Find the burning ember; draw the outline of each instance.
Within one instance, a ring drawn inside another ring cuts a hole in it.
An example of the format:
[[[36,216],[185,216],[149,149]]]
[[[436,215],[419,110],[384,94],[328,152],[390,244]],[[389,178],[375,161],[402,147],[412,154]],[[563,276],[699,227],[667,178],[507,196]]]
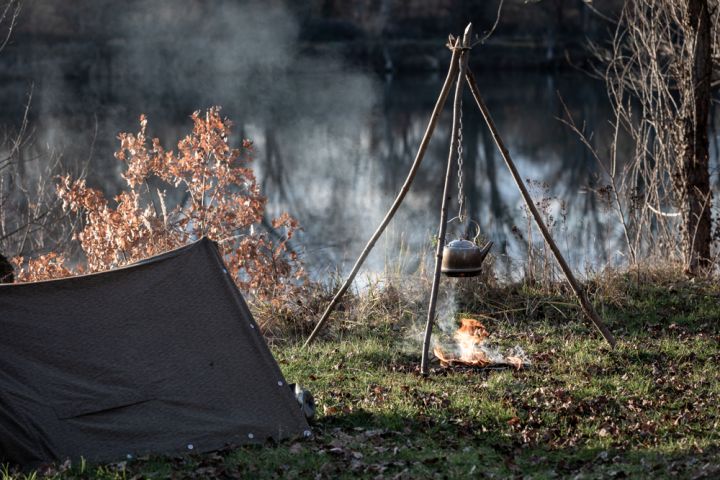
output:
[[[511,355],[503,355],[496,349],[488,345],[486,341],[489,335],[485,327],[480,321],[469,318],[462,318],[460,327],[453,335],[455,342],[455,351],[448,353],[439,345],[435,346],[433,352],[443,366],[460,365],[483,367],[493,365],[508,365],[519,369],[530,363],[521,348],[516,347]]]

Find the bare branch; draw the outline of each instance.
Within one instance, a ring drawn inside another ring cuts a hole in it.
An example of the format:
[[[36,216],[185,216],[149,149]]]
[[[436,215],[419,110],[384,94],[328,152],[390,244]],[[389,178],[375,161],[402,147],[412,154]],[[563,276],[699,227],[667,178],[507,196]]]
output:
[[[22,4],[21,0],[6,0],[6,2],[0,9],[0,28],[4,28],[5,30],[2,40],[0,40],[0,52],[4,49],[10,39],[20,13]]]

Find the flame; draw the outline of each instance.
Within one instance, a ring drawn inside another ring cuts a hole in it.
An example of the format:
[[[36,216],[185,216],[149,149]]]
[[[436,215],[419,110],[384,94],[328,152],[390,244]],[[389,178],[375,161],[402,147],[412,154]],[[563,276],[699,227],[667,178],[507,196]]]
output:
[[[482,323],[474,319],[468,318],[462,318],[460,328],[453,334],[457,345],[457,355],[446,353],[441,347],[436,345],[434,349],[435,356],[438,357],[443,364],[464,364],[474,366],[485,366],[490,364],[491,362],[484,350],[480,348],[488,336],[488,332]]]
[[[502,355],[496,347],[486,344],[486,340],[489,335],[485,327],[480,321],[469,318],[462,318],[460,327],[454,332],[455,347],[453,352],[448,353],[439,345],[434,346],[434,353],[443,366],[456,365],[462,365],[482,367],[490,365],[506,365],[521,369],[530,363],[527,357],[519,346],[506,355]]]

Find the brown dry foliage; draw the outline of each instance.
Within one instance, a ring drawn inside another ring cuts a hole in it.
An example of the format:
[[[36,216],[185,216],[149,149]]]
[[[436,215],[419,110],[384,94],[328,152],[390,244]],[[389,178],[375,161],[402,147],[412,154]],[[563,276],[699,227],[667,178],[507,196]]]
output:
[[[18,277],[18,281],[50,280],[51,279],[61,278],[73,275],[73,272],[68,268],[65,256],[54,252],[49,253],[30,260],[26,264],[22,256],[11,259],[17,265],[24,265]],[[82,272],[79,266],[78,274]]]
[[[265,300],[283,299],[304,284],[305,274],[296,253],[289,248],[288,242],[299,228],[298,222],[286,213],[272,221],[272,227],[284,233],[275,242],[257,226],[263,216],[266,200],[261,194],[249,164],[252,159],[252,142],[243,140],[241,148],[232,148],[229,143],[231,121],[220,116],[219,107],[212,107],[202,114],[198,111],[191,115],[194,124],[192,132],[177,143],[177,151],[165,150],[157,138],[149,142],[146,134],[147,120],[143,114],[140,118],[140,129],[137,134],[123,133],[119,135],[120,149],[114,154],[126,167],[122,175],[128,187],[110,202],[101,191],[87,186],[85,180],[61,176],[56,190],[65,211],[81,214],[84,220],[82,230],[73,235],[84,252],[86,264],[70,267],[61,254],[53,253],[24,262],[21,258],[14,260],[19,267],[19,281],[35,281],[85,272],[98,272],[129,264],[180,246],[204,236],[217,242],[229,270],[239,287],[254,298]],[[177,199],[171,207],[168,198]]]

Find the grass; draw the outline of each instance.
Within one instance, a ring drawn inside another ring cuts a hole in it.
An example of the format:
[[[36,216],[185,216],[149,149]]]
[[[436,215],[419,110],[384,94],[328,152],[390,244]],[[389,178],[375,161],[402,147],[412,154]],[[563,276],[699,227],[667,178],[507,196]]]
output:
[[[289,382],[298,381],[314,393],[319,407],[313,438],[257,447],[242,447],[215,453],[139,459],[112,465],[56,464],[25,475],[6,468],[2,478],[96,478],[100,479],[244,477],[261,478],[560,478],[718,478],[720,469],[720,288],[712,282],[690,282],[681,277],[657,278],[627,274],[614,276],[611,282],[589,284],[594,300],[620,341],[613,352],[587,324],[564,287],[513,286],[489,287],[471,283],[457,284],[462,312],[481,315],[495,341],[508,346],[519,344],[532,356],[533,368],[521,370],[448,370],[436,365],[429,379],[418,375],[419,347],[416,336],[424,299],[386,286],[347,301],[345,310],[336,316],[333,329],[309,350],[300,349],[300,336],[273,343],[274,353]]]

